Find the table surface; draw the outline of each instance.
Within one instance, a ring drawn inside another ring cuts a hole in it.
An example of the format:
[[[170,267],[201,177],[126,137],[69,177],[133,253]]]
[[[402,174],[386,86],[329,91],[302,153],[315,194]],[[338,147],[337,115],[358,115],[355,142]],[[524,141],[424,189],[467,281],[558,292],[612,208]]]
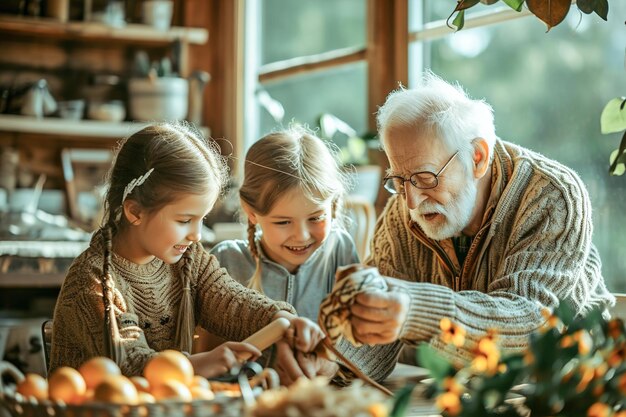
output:
[[[395,393],[405,386],[410,383],[417,383],[418,385],[414,391],[405,417],[422,417],[441,416],[435,405],[433,400],[426,398],[421,394],[425,385],[420,386],[419,381],[423,380],[429,376],[426,369],[404,364],[398,363],[393,371],[388,378],[384,381],[383,385]]]

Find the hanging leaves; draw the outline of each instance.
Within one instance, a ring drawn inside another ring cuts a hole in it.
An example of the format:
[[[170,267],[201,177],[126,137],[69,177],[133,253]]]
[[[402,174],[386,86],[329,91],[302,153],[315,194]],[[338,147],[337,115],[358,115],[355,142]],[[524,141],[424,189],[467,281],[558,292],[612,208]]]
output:
[[[514,10],[520,12],[525,1],[529,10],[542,21],[547,24],[549,30],[563,21],[573,3],[572,0],[501,0]],[[463,12],[479,3],[489,6],[498,2],[500,0],[457,0],[457,5],[446,21],[446,23],[451,29],[460,30],[464,27],[465,13]],[[588,14],[594,12],[604,20],[606,21],[608,16],[609,6],[608,0],[577,0],[575,3],[581,12]],[[451,24],[449,23],[453,16],[455,16]]]
[[[571,0],[526,0],[526,3],[530,11],[547,25],[549,30],[563,21],[569,11],[571,4]]]
[[[518,12],[520,12],[521,11],[524,0],[503,0],[503,2],[509,6],[509,7]]]
[[[612,175],[621,176],[626,170],[626,131],[622,138],[622,140],[619,149],[612,152],[610,156],[610,164],[609,173]]]
[[[601,114],[600,121],[602,134],[609,134],[626,130],[626,97],[622,97],[618,98],[615,98],[609,101],[605,106]]]
[[[606,21],[607,19],[609,5],[608,4],[608,0],[577,0],[576,4],[582,13],[589,14],[595,12],[599,16]]]
[[[480,0],[458,0],[457,5],[452,13],[451,13],[446,22],[447,26],[457,31],[462,29],[464,26],[464,12],[465,10],[474,6],[479,3]],[[451,26],[449,23],[450,18],[458,12],[457,16],[454,19]]]

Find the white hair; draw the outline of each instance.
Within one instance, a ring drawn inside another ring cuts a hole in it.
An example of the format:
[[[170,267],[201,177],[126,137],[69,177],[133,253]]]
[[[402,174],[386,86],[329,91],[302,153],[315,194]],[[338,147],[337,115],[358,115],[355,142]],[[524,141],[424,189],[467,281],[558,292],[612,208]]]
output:
[[[471,164],[471,156],[473,152],[473,141],[477,138],[484,138],[488,144],[491,156],[496,137],[492,107],[483,100],[477,100],[470,98],[458,83],[454,85],[450,84],[428,70],[422,77],[422,81],[418,87],[413,89],[406,89],[402,87],[390,93],[382,107],[377,111],[377,124],[381,142],[384,146],[386,136],[390,131],[398,129],[410,129],[415,131],[416,136],[431,133],[448,144],[450,148],[459,150],[459,155],[464,162]]]

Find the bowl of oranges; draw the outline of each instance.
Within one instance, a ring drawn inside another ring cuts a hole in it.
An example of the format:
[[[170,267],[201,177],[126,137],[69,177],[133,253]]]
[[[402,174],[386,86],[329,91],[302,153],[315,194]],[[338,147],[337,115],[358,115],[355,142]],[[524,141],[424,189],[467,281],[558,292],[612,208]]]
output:
[[[243,414],[244,405],[239,384],[226,382],[213,382],[194,374],[193,368],[186,355],[174,350],[167,350],[157,354],[147,362],[142,376],[125,377],[114,361],[105,357],[93,357],[76,369],[69,367],[56,368],[46,379],[39,375],[30,373],[24,375],[8,362],[0,362],[0,403],[15,417],[75,417],[83,415],[90,417],[172,417],[238,416]],[[265,376],[257,375],[249,385],[260,385]],[[7,375],[15,384],[2,385]]]

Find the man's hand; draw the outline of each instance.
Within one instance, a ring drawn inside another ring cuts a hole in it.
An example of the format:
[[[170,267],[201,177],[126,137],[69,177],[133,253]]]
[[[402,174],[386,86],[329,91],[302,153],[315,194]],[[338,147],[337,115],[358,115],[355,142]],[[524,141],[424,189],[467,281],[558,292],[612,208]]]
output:
[[[365,344],[387,344],[395,341],[400,337],[400,333],[407,318],[410,305],[410,296],[401,288],[397,288],[390,292],[365,292],[357,295],[356,302],[352,305],[351,310],[352,315],[351,322],[354,336],[359,341]]]
[[[301,377],[312,378],[316,376],[325,376],[329,378],[333,377],[336,373],[338,369],[338,364],[325,358],[318,357],[315,353],[305,353],[301,351],[294,351],[287,342],[283,340],[276,343],[277,353],[275,369],[279,375],[282,385],[290,385]]]

